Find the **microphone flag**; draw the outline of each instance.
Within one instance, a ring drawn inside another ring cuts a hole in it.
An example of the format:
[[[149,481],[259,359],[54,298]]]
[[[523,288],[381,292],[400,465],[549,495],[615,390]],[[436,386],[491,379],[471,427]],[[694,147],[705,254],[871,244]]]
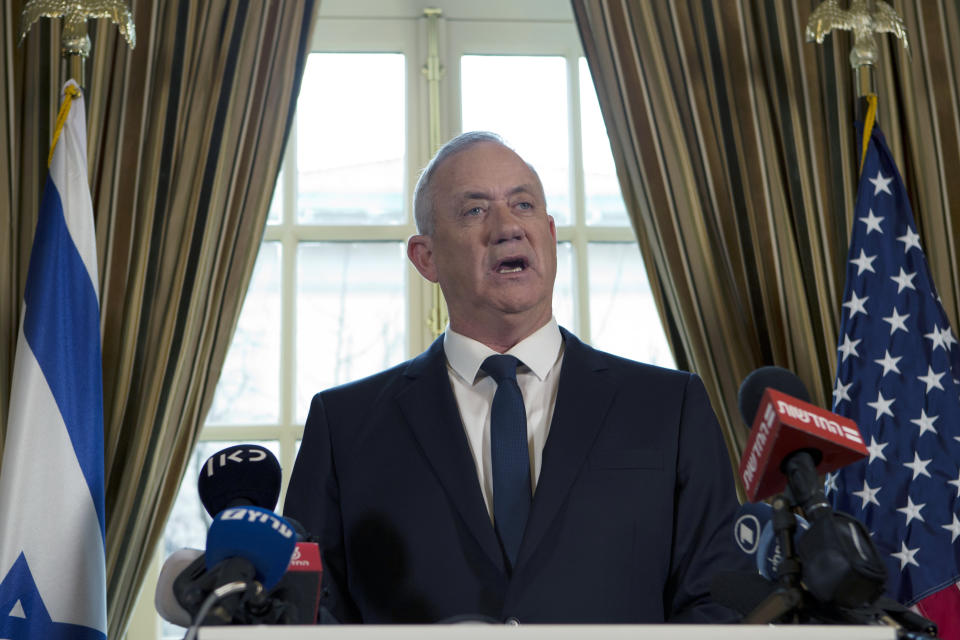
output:
[[[825,492],[836,507],[865,522],[886,565],[888,595],[906,605],[917,605],[921,613],[939,624],[941,638],[960,638],[960,592],[955,584],[960,578],[960,388],[960,351],[930,274],[902,179],[879,128],[872,125],[876,102],[875,95],[864,125],[857,123],[864,152],[851,236],[839,333],[838,366],[833,394],[834,412],[852,418],[860,428],[870,457],[827,475]]]
[[[107,626],[106,603],[102,368],[100,345],[98,283],[93,212],[87,174],[84,100],[78,85],[70,79],[65,85],[28,269],[16,353],[0,481],[0,638],[106,639]]]

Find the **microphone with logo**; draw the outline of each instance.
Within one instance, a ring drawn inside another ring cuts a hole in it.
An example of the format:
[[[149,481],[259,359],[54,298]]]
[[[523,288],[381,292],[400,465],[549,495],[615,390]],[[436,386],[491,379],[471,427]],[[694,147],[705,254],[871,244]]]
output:
[[[295,531],[284,519],[269,510],[254,506],[228,508],[216,515],[208,531],[206,549],[203,558],[203,570],[196,575],[191,572],[192,564],[174,580],[174,590],[183,609],[192,614],[192,624],[185,638],[191,638],[199,625],[248,624],[290,624],[290,604],[270,593],[286,572],[295,544]]]
[[[198,481],[198,490],[201,500],[209,514],[216,519],[224,510],[243,506],[256,507],[278,517],[272,511],[279,495],[281,479],[280,465],[271,451],[258,445],[244,444],[226,448],[210,456],[203,465]],[[279,581],[273,585],[267,596],[277,603],[283,603],[282,616],[278,616],[279,607],[267,611],[267,617],[252,620],[258,622],[308,624],[316,621],[320,592],[321,565],[318,544],[300,540],[307,535],[298,523],[289,518],[282,521],[296,533],[296,545],[286,559],[289,563]],[[206,554],[196,549],[183,549],[169,556],[158,580],[155,600],[157,611],[169,622],[185,627],[190,625],[204,599],[215,587],[215,582],[224,579],[221,572],[211,577]],[[240,613],[234,620],[215,622],[220,624],[241,623],[251,620],[249,613]],[[228,610],[221,606],[220,613]]]
[[[825,497],[818,476],[865,457],[868,452],[853,421],[810,404],[806,388],[795,374],[779,367],[764,367],[751,373],[740,386],[739,407],[746,422],[753,425],[739,470],[749,501],[756,501],[787,490],[773,501],[772,523],[782,554],[778,577],[779,587],[745,618],[747,622],[772,622],[792,613],[795,619],[802,618],[807,611],[804,594],[809,594],[819,605],[848,609],[869,606],[881,595],[886,579],[885,568],[864,526],[851,516],[833,511]],[[794,535],[796,524],[790,506],[797,506],[810,521],[810,528],[795,545]]]
[[[234,506],[252,505],[274,510],[279,496],[282,475],[280,464],[272,452],[259,445],[244,444],[226,448],[210,456],[204,464],[198,480],[198,492],[206,510],[212,516],[226,508]],[[322,564],[318,545],[299,523],[291,518],[285,518],[297,532],[297,543],[287,573],[271,594],[292,604],[294,609],[292,622],[299,624],[312,624],[317,620],[321,590]]]

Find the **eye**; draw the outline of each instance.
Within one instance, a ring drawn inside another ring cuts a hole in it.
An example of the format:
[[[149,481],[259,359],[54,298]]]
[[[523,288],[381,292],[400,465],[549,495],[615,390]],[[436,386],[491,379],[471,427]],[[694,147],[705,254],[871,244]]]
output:
[[[532,203],[523,201],[525,202],[519,202],[516,206],[521,209],[524,210],[530,210],[534,208],[534,206]]]
[[[477,206],[469,209],[464,212],[464,215],[469,216],[475,216],[480,215],[483,211],[483,207]]]

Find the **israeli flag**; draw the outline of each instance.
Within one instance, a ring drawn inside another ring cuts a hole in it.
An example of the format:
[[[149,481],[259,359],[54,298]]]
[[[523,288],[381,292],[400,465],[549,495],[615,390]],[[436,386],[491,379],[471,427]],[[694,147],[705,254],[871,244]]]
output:
[[[67,103],[71,103],[55,147],[42,199],[28,271],[16,353],[9,414],[0,475],[0,639],[106,639],[106,605],[102,379],[94,221],[86,167],[85,108],[77,83],[69,81],[64,87],[62,119]]]

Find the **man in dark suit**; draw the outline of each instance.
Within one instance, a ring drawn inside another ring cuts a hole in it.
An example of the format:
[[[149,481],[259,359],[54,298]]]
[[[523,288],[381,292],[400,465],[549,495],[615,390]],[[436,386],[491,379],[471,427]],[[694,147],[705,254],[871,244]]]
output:
[[[656,623],[730,620],[732,613],[709,600],[710,579],[719,570],[744,568],[745,558],[734,546],[731,520],[737,505],[729,459],[703,384],[695,375],[638,363],[594,350],[558,326],[552,315],[552,294],[556,270],[556,231],[536,172],[494,134],[468,133],[449,142],[423,171],[414,196],[418,231],[408,242],[408,256],[423,277],[440,284],[450,312],[448,330],[423,354],[383,373],[315,395],[283,510],[319,537],[324,564],[324,608],[343,622],[424,622],[476,617],[495,621]]]

